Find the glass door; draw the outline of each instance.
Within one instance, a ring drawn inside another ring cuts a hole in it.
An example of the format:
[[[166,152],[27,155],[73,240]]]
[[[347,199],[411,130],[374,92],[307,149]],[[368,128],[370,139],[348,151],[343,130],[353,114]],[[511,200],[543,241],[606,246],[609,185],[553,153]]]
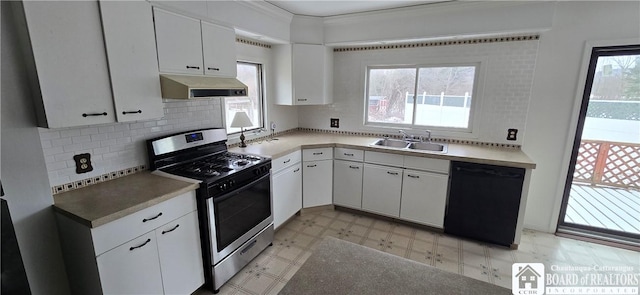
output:
[[[640,241],[640,44],[631,46],[596,47],[592,50],[578,123],[558,226],[558,233],[566,233],[606,241],[637,246]]]

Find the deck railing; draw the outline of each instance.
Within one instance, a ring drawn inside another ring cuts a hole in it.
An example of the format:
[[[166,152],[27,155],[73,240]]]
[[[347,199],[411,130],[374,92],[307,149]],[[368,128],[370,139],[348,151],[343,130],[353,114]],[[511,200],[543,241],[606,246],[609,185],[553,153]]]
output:
[[[602,185],[619,187],[636,189],[640,189],[640,144],[591,140],[582,140],[580,146],[577,158],[573,179],[576,182],[587,183],[593,185]]]

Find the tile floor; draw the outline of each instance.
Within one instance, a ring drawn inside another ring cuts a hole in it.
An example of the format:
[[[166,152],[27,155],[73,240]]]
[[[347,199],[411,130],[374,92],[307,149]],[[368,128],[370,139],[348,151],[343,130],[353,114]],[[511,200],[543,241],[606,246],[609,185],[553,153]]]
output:
[[[511,265],[517,262],[541,262],[548,268],[551,264],[577,266],[600,265],[617,266],[633,266],[635,270],[640,269],[640,252],[626,250],[559,237],[549,234],[525,229],[518,250],[511,250],[498,246],[453,237],[396,223],[342,211],[329,210],[306,213],[295,217],[276,232],[274,246],[268,248],[222,287],[219,294],[277,294],[311,254],[317,242],[326,236],[332,236],[430,265],[448,271],[460,274],[511,289]],[[194,293],[200,295],[212,293],[203,289]]]

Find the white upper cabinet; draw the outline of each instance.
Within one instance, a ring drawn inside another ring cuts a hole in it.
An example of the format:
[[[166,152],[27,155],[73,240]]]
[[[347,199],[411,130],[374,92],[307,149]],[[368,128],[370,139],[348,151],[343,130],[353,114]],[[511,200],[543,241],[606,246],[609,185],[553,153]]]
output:
[[[160,72],[199,75],[208,75],[226,77],[236,77],[235,33],[232,29],[216,25],[156,8],[154,8],[155,31],[157,44],[158,64]]]
[[[173,13],[156,8],[153,8],[154,14],[155,30],[157,46],[158,62],[160,72],[191,74],[203,74],[203,66],[202,43],[200,20],[195,19]]]
[[[333,54],[332,49],[322,45],[308,44],[293,44],[291,45],[278,45],[273,47],[276,70],[276,84],[275,91],[276,103],[282,105],[319,105],[332,103],[333,99]]]
[[[35,101],[38,112],[39,125],[43,127],[56,128],[115,122],[114,108],[110,83],[108,67],[98,1],[65,2],[57,1],[23,1],[23,6],[36,69],[41,98]]]
[[[153,19],[151,5],[145,1],[129,1],[125,2],[109,1],[100,1],[100,11],[102,19],[105,42],[117,121],[122,122],[144,120],[163,117],[164,113],[160,90],[154,34]]]
[[[204,64],[204,71],[205,75],[209,75],[229,77],[237,77],[236,49],[235,51],[235,39],[236,39],[234,30],[228,28],[205,22],[201,22],[202,32],[202,37]]]

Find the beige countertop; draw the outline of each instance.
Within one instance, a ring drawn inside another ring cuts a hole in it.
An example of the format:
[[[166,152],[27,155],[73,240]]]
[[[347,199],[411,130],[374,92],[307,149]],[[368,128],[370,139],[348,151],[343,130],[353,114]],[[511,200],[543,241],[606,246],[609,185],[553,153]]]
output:
[[[463,161],[484,164],[498,165],[530,169],[534,169],[536,165],[522,150],[514,148],[505,148],[477,145],[469,145],[448,143],[448,153],[439,153],[373,146],[371,144],[380,137],[368,137],[325,133],[293,132],[274,137],[278,139],[269,141],[265,140],[250,143],[246,148],[234,147],[229,151],[240,153],[254,154],[274,158],[282,156],[301,148],[336,147],[342,147],[399,154],[413,156],[419,156],[458,161]]]
[[[58,212],[71,218],[89,227],[94,228],[170,199],[199,187],[199,184],[186,182],[155,175],[145,171],[67,192],[54,195],[54,209]]]

